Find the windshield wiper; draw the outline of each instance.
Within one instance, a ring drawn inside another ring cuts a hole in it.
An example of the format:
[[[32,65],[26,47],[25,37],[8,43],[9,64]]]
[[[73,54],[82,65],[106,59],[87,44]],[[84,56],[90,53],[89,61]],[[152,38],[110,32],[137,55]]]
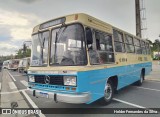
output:
[[[45,40],[45,38],[44,36],[43,42],[41,47],[42,53],[41,51],[42,57],[42,62],[43,60],[43,52]]]
[[[45,39],[45,36],[43,40],[43,33],[38,33],[38,39],[39,39],[40,47],[41,47],[41,59],[43,63],[43,48],[44,48],[44,43],[45,43],[45,40],[47,40]],[[40,37],[39,34],[41,34],[41,39]],[[42,40],[41,40],[42,39]]]
[[[54,63],[57,63],[57,54],[56,53],[57,53],[57,42],[59,39],[61,37],[67,26],[65,24],[62,24],[58,31],[56,32],[56,36],[55,36],[55,51],[54,51]],[[63,27],[64,26],[64,29],[62,31],[61,30]],[[61,33],[60,32],[61,32]]]

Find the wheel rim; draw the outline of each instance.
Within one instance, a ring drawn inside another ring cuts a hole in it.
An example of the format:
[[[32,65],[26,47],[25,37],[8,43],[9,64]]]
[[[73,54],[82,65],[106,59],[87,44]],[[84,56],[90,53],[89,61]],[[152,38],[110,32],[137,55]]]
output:
[[[107,100],[111,99],[112,93],[112,88],[110,84],[108,82],[106,88],[105,86],[105,91],[104,96],[106,100]]]

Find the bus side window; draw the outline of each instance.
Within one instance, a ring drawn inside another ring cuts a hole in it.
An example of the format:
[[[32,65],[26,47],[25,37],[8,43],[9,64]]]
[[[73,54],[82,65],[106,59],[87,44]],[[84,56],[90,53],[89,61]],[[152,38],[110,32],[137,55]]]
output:
[[[100,39],[96,39],[96,44],[97,50],[101,50],[100,43]]]
[[[108,34],[104,32],[98,31],[95,32],[96,44],[97,50],[99,57],[99,62],[100,64],[104,64],[113,63],[114,61],[114,54],[113,50],[112,39],[111,35]]]

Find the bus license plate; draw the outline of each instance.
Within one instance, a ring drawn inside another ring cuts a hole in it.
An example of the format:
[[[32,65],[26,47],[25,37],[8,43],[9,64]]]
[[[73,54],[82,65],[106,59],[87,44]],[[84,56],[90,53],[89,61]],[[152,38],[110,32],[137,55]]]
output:
[[[48,96],[49,98],[48,93],[44,92],[39,92],[40,96],[41,97],[48,98]]]

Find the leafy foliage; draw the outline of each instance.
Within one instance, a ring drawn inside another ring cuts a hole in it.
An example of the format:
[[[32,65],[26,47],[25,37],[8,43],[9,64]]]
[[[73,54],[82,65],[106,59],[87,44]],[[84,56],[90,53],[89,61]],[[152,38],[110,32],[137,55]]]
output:
[[[155,51],[156,52],[160,52],[160,40],[159,39],[155,39],[155,40],[152,44],[152,41],[148,40],[147,40],[150,44],[152,55],[153,58],[153,52]],[[157,58],[155,59],[159,59],[160,61],[160,56]]]
[[[23,49],[19,49],[16,54],[15,58],[18,59],[25,58],[26,57],[30,57],[31,55],[31,49],[27,48],[25,52]]]

